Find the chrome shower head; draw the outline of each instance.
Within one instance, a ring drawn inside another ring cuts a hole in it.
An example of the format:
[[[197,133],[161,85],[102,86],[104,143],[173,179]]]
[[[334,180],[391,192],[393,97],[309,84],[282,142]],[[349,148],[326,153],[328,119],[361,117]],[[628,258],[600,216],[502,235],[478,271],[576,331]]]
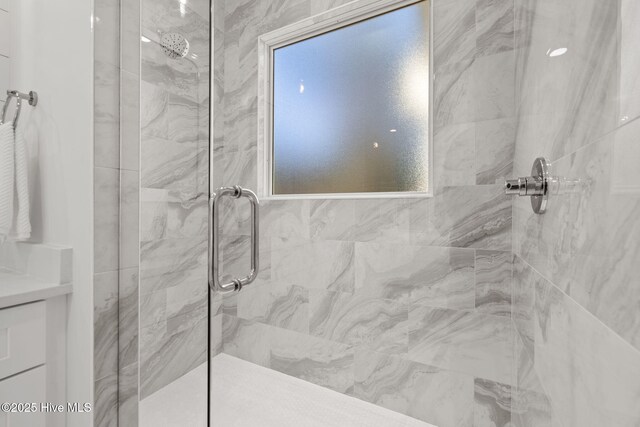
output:
[[[189,43],[187,39],[181,34],[177,33],[166,33],[161,36],[160,44],[165,54],[169,57],[173,59],[184,58],[188,54],[189,50]]]

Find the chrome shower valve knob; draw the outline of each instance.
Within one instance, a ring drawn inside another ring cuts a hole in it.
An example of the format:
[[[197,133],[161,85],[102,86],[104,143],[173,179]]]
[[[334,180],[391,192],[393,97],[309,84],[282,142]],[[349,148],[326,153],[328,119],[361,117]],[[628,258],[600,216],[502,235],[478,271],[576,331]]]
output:
[[[539,214],[543,214],[546,210],[548,198],[550,181],[549,170],[549,162],[543,157],[539,157],[534,162],[530,176],[526,177],[520,177],[516,179],[510,179],[505,181],[505,194],[510,195],[528,196],[531,197],[531,202],[534,213]]]

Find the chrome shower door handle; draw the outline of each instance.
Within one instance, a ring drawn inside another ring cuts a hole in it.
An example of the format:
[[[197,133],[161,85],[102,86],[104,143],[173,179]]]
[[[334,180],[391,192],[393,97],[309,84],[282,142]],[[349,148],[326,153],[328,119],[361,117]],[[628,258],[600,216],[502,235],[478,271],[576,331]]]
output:
[[[240,291],[243,287],[253,282],[257,277],[259,266],[259,201],[256,195],[253,191],[241,188],[239,185],[232,187],[222,187],[216,190],[210,197],[209,245],[209,284],[212,290],[224,293]],[[249,199],[251,206],[251,270],[248,275],[241,278],[235,278],[228,282],[224,283],[220,281],[219,272],[220,260],[219,235],[219,204],[221,197],[229,196],[238,199],[242,197]]]

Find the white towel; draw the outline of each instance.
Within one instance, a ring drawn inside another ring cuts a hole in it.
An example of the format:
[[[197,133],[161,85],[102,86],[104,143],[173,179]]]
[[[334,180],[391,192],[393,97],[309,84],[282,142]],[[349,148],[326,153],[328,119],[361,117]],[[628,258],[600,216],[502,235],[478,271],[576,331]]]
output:
[[[21,131],[14,131],[12,122],[0,125],[0,242],[8,238],[15,240],[25,240],[30,237],[31,231],[29,205],[27,160],[26,145]]]
[[[15,134],[15,184],[17,203],[17,209],[14,214],[13,238],[16,240],[26,240],[30,238],[31,232],[30,216],[29,195],[27,159],[27,154],[26,145],[23,133],[20,129],[16,129]]]
[[[0,242],[5,241],[12,229],[14,214],[15,163],[15,145],[13,127],[13,123],[10,121],[0,125]]]

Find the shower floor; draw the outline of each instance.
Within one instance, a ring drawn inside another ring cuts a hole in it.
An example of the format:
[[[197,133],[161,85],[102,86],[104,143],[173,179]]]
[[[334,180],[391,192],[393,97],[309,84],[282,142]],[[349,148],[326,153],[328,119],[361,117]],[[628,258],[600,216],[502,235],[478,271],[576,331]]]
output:
[[[220,354],[212,359],[212,371],[215,379],[212,391],[214,427],[414,427],[430,427],[434,426],[378,406],[242,360],[226,354]],[[140,402],[140,426],[145,427],[206,426],[206,392],[207,368],[205,363]]]

